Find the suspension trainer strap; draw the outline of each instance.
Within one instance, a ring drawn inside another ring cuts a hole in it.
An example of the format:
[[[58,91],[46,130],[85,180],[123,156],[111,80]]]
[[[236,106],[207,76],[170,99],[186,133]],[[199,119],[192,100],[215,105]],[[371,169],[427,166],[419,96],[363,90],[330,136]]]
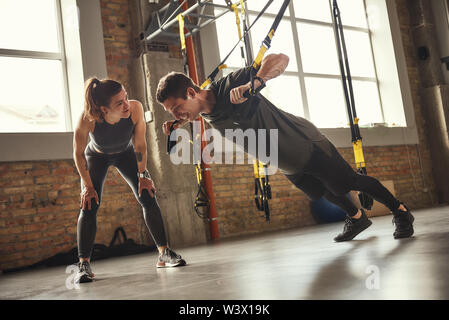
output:
[[[346,46],[345,42],[343,26],[341,18],[341,14],[336,0],[333,0],[333,12],[335,36],[336,36],[340,70],[341,72],[342,82],[350,125],[352,140],[354,154],[356,166],[359,173],[365,175],[367,174],[363,152],[362,141],[359,125],[359,120],[356,113],[352,82]],[[361,204],[365,209],[370,210],[373,204],[373,199],[365,193],[359,191],[359,197]]]
[[[186,49],[185,34],[184,30],[185,26],[184,18],[182,14],[178,14],[177,19],[179,23],[179,34],[181,45],[181,50],[183,58],[183,64],[184,72],[187,76],[188,74],[188,65]]]
[[[208,86],[215,78],[220,70],[226,67],[225,63],[226,61],[235,49],[240,43],[241,39],[240,38],[231,50],[227,55],[220,63],[209,75],[205,81],[201,86],[201,88],[204,88]],[[246,31],[244,33],[242,37],[244,39],[247,37],[248,33],[254,25],[265,12],[269,6],[270,6],[273,1],[274,0],[269,0]]]
[[[288,6],[291,0],[284,0],[284,1],[277,15],[264,40],[263,41],[258,53],[252,65],[251,74],[251,87],[248,91],[244,93],[244,97],[252,96],[256,94],[260,91],[262,87],[259,87],[256,91],[254,88],[254,77],[259,69],[261,65],[264,56],[267,50],[271,47],[271,43],[275,33]]]

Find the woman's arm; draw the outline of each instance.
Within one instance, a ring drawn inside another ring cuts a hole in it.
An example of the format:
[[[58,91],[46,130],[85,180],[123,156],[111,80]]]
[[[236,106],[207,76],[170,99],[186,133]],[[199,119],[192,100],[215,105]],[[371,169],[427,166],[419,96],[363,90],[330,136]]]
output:
[[[84,153],[86,147],[88,142],[88,136],[91,126],[90,122],[81,115],[81,119],[80,119],[74,134],[73,146],[74,152],[73,154],[75,163],[79,174],[83,181],[85,187],[93,187],[92,181],[89,173],[86,159]]]
[[[129,102],[134,104],[133,109],[133,116],[135,120],[134,139],[134,144],[135,152],[138,164],[138,170],[140,174],[146,170],[147,156],[146,131],[146,124],[144,118],[143,106],[139,101],[133,100]]]
[[[133,104],[133,117],[135,122],[134,137],[134,147],[137,160],[138,168],[138,172],[141,173],[145,172],[147,169],[146,165],[147,163],[147,155],[146,132],[146,123],[144,117],[144,113],[142,104],[138,100],[133,100],[129,102]],[[146,178],[139,178],[139,186],[138,191],[140,196],[143,189],[147,189],[150,195],[150,196],[154,196],[155,189],[153,181],[148,177]]]
[[[85,159],[84,151],[87,145],[89,132],[92,128],[94,124],[86,119],[82,115],[80,119],[74,134],[73,146],[74,152],[73,154],[76,167],[84,185],[83,190],[81,194],[80,206],[83,210],[86,206],[89,211],[91,208],[91,203],[90,199],[95,198],[98,204],[99,201],[97,192],[95,190],[90,176],[86,158]]]

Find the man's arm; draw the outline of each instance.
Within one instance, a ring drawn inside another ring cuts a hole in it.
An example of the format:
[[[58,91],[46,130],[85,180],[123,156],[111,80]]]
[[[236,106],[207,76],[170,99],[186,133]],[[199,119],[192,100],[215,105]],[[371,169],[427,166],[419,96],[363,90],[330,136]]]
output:
[[[282,74],[285,70],[289,62],[289,57],[284,54],[269,54],[262,60],[261,65],[256,75],[264,80],[265,82],[269,80],[277,77]],[[258,86],[261,84],[257,85]]]
[[[262,60],[261,65],[256,75],[256,76],[260,78],[265,82],[269,80],[277,77],[282,74],[285,70],[289,62],[289,57],[284,54],[269,54]],[[235,104],[239,104],[244,102],[248,99],[242,96],[245,92],[251,88],[251,82],[248,82],[231,90],[230,95],[230,99],[231,103]],[[256,89],[263,84],[256,78],[254,82],[254,89]]]

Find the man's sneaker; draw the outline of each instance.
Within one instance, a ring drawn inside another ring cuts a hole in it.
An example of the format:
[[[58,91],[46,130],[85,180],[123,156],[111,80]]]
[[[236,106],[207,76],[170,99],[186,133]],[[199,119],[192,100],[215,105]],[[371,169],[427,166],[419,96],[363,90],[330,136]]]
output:
[[[372,223],[372,221],[368,219],[363,209],[360,209],[362,214],[360,218],[358,219],[354,219],[348,216],[346,218],[343,232],[338,235],[334,238],[334,241],[339,242],[352,240],[352,239],[364,230],[368,228]]]
[[[413,226],[414,218],[410,211],[405,205],[401,203],[406,209],[408,211],[402,211],[398,209],[397,210],[393,212],[393,218],[392,223],[396,225],[396,227],[395,231],[393,235],[395,239],[411,237],[413,235],[414,231]]]
[[[94,275],[91,269],[90,264],[88,261],[78,262],[78,271],[75,277],[75,282],[77,283],[81,283],[92,282],[94,277]]]
[[[165,248],[163,252],[164,253],[159,254],[157,265],[156,264],[157,268],[170,267],[182,266],[186,265],[186,261],[182,259],[182,257],[174,252],[174,251],[168,248]]]

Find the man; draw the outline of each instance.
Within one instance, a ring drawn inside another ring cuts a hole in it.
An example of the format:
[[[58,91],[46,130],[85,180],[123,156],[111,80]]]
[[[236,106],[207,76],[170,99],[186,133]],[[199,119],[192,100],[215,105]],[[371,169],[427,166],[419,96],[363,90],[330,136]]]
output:
[[[250,78],[251,67],[240,69],[217,81],[212,83],[208,89],[201,89],[182,73],[172,72],[160,79],[156,95],[159,103],[179,121],[175,124],[174,129],[194,120],[200,115],[214,128],[223,133],[225,129],[278,129],[278,166],[283,174],[297,187],[307,194],[312,199],[318,199],[323,196],[343,209],[347,214],[343,232],[333,239],[338,242],[351,240],[361,232],[370,226],[372,222],[367,217],[363,209],[359,209],[345,195],[352,190],[364,192],[389,208],[393,214],[393,221],[396,226],[393,238],[403,238],[412,236],[414,218],[406,206],[400,202],[376,179],[356,173],[341,156],[331,142],[309,121],[280,110],[260,94],[247,99],[243,95],[251,86]],[[288,56],[281,54],[272,54],[265,57],[255,77],[254,84],[255,89],[283,73],[289,62]],[[174,122],[170,121],[163,124],[164,133],[169,134],[170,125]]]

